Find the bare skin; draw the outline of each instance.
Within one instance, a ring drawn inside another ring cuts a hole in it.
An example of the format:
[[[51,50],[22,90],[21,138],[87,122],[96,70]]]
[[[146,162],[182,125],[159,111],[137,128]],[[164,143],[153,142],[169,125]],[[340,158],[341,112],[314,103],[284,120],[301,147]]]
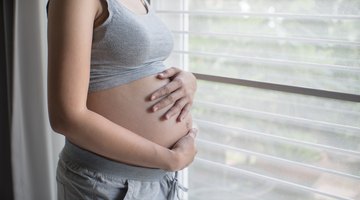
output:
[[[105,20],[104,3],[98,0],[52,0],[49,6],[48,27],[48,103],[50,122],[53,129],[67,137],[72,142],[82,147],[111,159],[130,164],[148,167],[160,168],[171,171],[180,170],[191,163],[196,153],[194,139],[196,135],[196,130],[187,131],[190,126],[191,116],[187,114],[182,122],[178,122],[174,119],[169,119],[162,123],[158,118],[169,110],[173,110],[173,115],[187,113],[189,102],[182,102],[183,107],[178,103],[184,98],[178,95],[179,91],[184,91],[184,85],[168,88],[166,93],[158,94],[156,100],[147,101],[146,97],[150,97],[152,93],[162,86],[167,87],[168,78],[161,78],[149,77],[114,89],[88,95],[88,90],[90,66],[90,56],[93,27]],[[138,129],[135,125],[145,120],[136,119],[145,112],[146,119],[156,121],[160,124],[166,124],[150,130],[151,134],[143,128]],[[140,1],[138,5],[126,4],[128,8],[140,13],[145,11]],[[119,110],[130,113],[133,108],[137,112],[127,116],[135,117],[134,121],[128,122],[126,117],[118,113]],[[162,140],[162,136],[169,134],[169,128],[175,126],[178,131],[174,136]],[[119,100],[120,97],[130,93],[135,96],[135,105],[128,100]],[[104,107],[103,96],[112,102],[112,106],[117,107],[114,111]],[[164,108],[152,113],[151,108],[157,101]],[[168,101],[164,96],[174,96],[174,102]],[[136,89],[145,84],[152,85],[141,90]],[[125,0],[121,3],[131,2],[129,0]],[[128,91],[133,89],[137,91]],[[167,148],[172,145],[171,149]]]
[[[191,115],[187,115],[185,119],[181,121],[177,121],[176,118],[172,118],[166,121],[165,112],[174,105],[172,103],[163,109],[153,113],[152,107],[153,103],[150,99],[149,94],[168,83],[169,79],[162,80],[158,79],[154,76],[150,76],[133,82],[110,89],[88,94],[87,105],[89,109],[126,128],[149,140],[154,142],[162,146],[170,148],[192,128],[192,124]]]

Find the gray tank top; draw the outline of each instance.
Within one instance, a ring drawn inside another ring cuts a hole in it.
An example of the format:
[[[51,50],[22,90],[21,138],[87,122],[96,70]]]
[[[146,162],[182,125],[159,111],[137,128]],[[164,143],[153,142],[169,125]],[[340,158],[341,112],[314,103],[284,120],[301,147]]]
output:
[[[94,29],[91,54],[91,64],[90,75],[89,92],[103,90],[131,82],[160,72],[167,68],[162,62],[168,58],[173,48],[173,38],[171,32],[166,26],[156,15],[146,0],[144,0],[147,8],[147,13],[142,15],[133,12],[123,5],[117,0],[107,0],[109,16],[104,23]]]

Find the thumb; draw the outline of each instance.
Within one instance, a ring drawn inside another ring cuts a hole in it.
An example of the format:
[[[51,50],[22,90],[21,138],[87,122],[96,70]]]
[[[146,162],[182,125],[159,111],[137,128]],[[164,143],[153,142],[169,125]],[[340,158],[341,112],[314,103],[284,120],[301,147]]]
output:
[[[195,139],[197,135],[198,131],[196,128],[192,128],[189,132],[189,134],[188,132],[189,136]]]

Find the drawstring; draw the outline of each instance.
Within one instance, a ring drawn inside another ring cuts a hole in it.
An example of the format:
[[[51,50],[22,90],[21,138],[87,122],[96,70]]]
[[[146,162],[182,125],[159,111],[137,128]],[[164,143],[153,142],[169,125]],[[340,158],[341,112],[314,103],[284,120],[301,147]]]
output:
[[[180,193],[179,189],[180,189],[185,192],[189,191],[187,190],[189,189],[185,187],[179,183],[178,178],[178,173],[176,170],[175,174],[174,178],[173,178],[171,183],[170,190],[168,197],[168,200],[175,200],[175,194],[179,200],[180,198]]]

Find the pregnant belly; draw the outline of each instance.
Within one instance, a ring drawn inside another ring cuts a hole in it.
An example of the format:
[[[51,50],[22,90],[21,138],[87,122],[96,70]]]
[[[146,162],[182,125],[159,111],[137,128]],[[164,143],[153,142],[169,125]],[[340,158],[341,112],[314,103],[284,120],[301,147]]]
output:
[[[150,101],[149,96],[155,91],[169,82],[169,80],[159,80],[154,75],[130,83],[125,85],[118,86],[110,89],[94,92],[88,94],[87,105],[88,109],[93,111],[103,116],[117,124],[132,131],[137,134],[158,144],[169,148],[178,140],[185,135],[192,126],[192,121],[190,113],[182,122],[177,122],[175,116],[166,121],[163,117],[166,112],[172,105],[167,106],[167,107],[156,112],[151,112],[151,106],[155,104],[158,101]]]

